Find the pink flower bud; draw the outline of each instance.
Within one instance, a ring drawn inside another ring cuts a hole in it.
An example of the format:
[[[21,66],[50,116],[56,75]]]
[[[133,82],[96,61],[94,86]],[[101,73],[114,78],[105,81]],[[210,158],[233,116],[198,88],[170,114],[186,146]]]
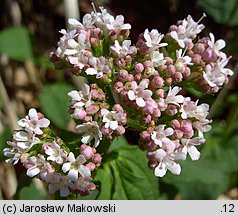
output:
[[[156,92],[156,96],[159,98],[164,98],[165,94],[164,90],[162,89],[158,89]]]
[[[168,78],[164,81],[166,81],[167,85],[171,86],[173,81],[172,78]]]
[[[195,53],[200,54],[201,55],[205,50],[205,45],[202,43],[197,43],[193,46],[195,47],[193,48]]]
[[[175,129],[172,137],[174,138],[172,139],[181,139],[183,136],[183,132],[181,130]]]
[[[97,38],[91,38],[90,41],[92,47],[98,47],[100,42],[99,43],[99,39]]]
[[[124,110],[120,104],[115,104],[112,108],[112,110],[119,112],[124,112]]]
[[[175,115],[178,111],[176,106],[177,105],[169,104],[167,109],[166,112],[167,114],[171,116]]]
[[[159,163],[155,160],[149,160],[148,162],[148,166],[149,168],[154,170],[158,165]]]
[[[180,129],[180,122],[176,119],[175,119],[171,121],[171,126],[175,129]]]
[[[157,146],[153,141],[149,141],[151,142],[148,142],[146,147],[147,149],[147,151],[154,151],[158,148],[158,144]]]
[[[86,167],[91,171],[93,171],[96,167],[96,165],[92,162],[88,162],[90,163],[86,164]]]
[[[82,150],[82,146],[81,149],[81,154],[87,159],[89,159],[93,157],[94,155],[93,148],[89,146],[84,147],[86,146],[84,146]]]
[[[188,133],[192,131],[193,130],[192,123],[190,120],[182,120],[181,123],[181,129],[184,133]]]
[[[116,93],[120,93],[124,88],[123,83],[119,81],[115,83],[114,86],[114,90]]]
[[[161,116],[161,111],[157,108],[155,110],[154,108],[153,115],[154,116],[158,118]]]
[[[151,84],[153,88],[162,88],[164,86],[164,82],[163,78],[159,76],[155,76],[151,81]]]
[[[173,59],[169,57],[165,57],[166,63],[166,65],[170,65],[173,64]]]
[[[178,72],[175,72],[174,76],[173,77],[173,82],[178,83],[182,81],[183,77],[182,73]]]
[[[185,67],[185,69],[183,73],[182,72],[183,78],[185,78],[189,77],[191,73],[191,69],[189,67]]]
[[[175,25],[171,25],[169,28],[169,32],[173,31],[177,31],[178,27]]]
[[[99,110],[99,107],[96,105],[89,105],[86,109],[86,111],[88,115],[92,115],[96,114]]]
[[[93,163],[97,165],[101,163],[102,159],[101,155],[98,153],[96,153],[93,157]]]
[[[120,124],[114,132],[117,136],[120,136],[124,134],[125,132],[125,128],[121,125]]]
[[[144,131],[140,133],[140,138],[146,142],[150,140],[150,138],[151,134],[147,131]]]
[[[172,65],[168,65],[167,70],[168,71],[166,71],[168,76],[170,76],[174,75],[176,71],[174,65],[170,64]]]
[[[137,65],[136,63],[134,67],[136,72],[138,73],[142,73],[144,69],[144,65],[141,63],[137,63]]]
[[[125,70],[120,70],[119,74],[118,75],[118,79],[123,82],[123,81],[127,81],[128,79],[128,75],[129,75],[127,71]]]
[[[217,57],[216,53],[215,52],[215,51],[210,48],[207,48],[203,54],[202,57],[203,60],[207,62],[212,62],[216,61]]]
[[[80,119],[81,120],[85,118],[87,114],[85,110],[81,108],[78,108],[74,109],[74,111],[73,115],[76,119]]]
[[[146,68],[154,66],[153,65],[153,63],[151,61],[147,60],[143,63],[144,65],[145,70]]]

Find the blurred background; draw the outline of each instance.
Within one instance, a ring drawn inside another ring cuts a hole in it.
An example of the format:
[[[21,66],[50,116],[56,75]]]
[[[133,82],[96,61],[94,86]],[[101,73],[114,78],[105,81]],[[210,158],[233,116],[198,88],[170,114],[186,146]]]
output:
[[[27,113],[29,108],[33,107],[42,112],[50,119],[55,130],[63,129],[72,130],[73,124],[68,113],[69,100],[66,94],[73,89],[78,88],[83,80],[73,77],[68,71],[56,71],[49,60],[49,53],[55,50],[60,36],[59,30],[67,28],[67,18],[74,17],[78,19],[87,13],[92,11],[91,0],[47,0],[43,1],[35,0],[1,0],[0,15],[0,199],[50,199],[43,184],[35,179],[28,179],[23,168],[18,164],[14,166],[5,163],[2,149],[6,147],[6,141],[11,138],[12,130],[18,129],[17,121]],[[132,25],[131,36],[132,41],[136,41],[138,35],[146,29],[156,28],[160,32],[166,34],[170,25],[174,24],[180,19],[184,19],[189,14],[197,21],[205,11],[207,17],[201,21],[206,26],[201,36],[207,36],[211,31],[215,36],[216,40],[221,38],[225,40],[227,44],[225,50],[228,56],[232,56],[228,66],[235,71],[234,75],[226,86],[216,95],[205,96],[192,91],[189,94],[196,94],[200,101],[208,103],[211,108],[210,116],[213,120],[213,129],[207,135],[207,142],[202,148],[202,158],[197,162],[186,161],[182,163],[183,171],[181,176],[168,175],[162,179],[158,179],[158,199],[238,199],[238,75],[238,0],[129,0],[93,0],[96,7],[103,6],[114,15],[122,14],[127,22]],[[128,134],[128,139],[131,144],[137,144],[137,138]]]

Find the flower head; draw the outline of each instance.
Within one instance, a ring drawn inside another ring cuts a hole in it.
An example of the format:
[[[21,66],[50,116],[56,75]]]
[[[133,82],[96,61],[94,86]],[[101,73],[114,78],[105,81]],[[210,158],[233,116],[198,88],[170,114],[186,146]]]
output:
[[[96,148],[99,145],[100,141],[102,138],[102,132],[100,130],[98,123],[95,121],[91,121],[93,122],[82,123],[84,124],[78,125],[77,124],[76,128],[79,133],[83,133],[83,136],[81,140],[84,144],[88,144],[89,143],[94,139],[95,140],[94,144]]]
[[[48,119],[44,118],[42,114],[38,113],[37,112],[34,108],[31,108],[28,113],[28,115],[24,118],[18,121],[19,126],[23,127],[28,133],[32,133],[38,135],[39,135],[43,134],[43,130],[42,132],[41,128],[45,128],[49,126],[50,122]]]

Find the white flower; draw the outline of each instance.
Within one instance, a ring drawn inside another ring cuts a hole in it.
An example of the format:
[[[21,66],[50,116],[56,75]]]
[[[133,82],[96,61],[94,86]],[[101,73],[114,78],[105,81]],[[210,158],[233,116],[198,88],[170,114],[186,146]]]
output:
[[[232,76],[234,72],[231,70],[225,67],[227,64],[230,58],[231,57],[227,58],[225,54],[220,58],[218,59],[216,63],[206,65],[205,69],[203,72],[203,76],[204,80],[208,83],[209,86],[213,87],[218,86],[222,86],[225,82],[228,75],[231,76]]]
[[[79,174],[84,177],[89,177],[91,176],[91,172],[90,171],[87,167],[83,165],[86,161],[85,157],[83,155],[79,155],[75,160],[75,156],[74,155],[71,151],[68,156],[68,162],[64,163],[62,167],[62,171],[65,173],[68,172],[68,178],[73,181],[74,181],[78,179],[78,174]]]
[[[12,141],[8,141],[7,144],[12,148],[5,148],[4,147],[3,152],[6,157],[9,157],[9,159],[6,159],[7,164],[8,163],[12,163],[15,165],[19,160],[22,155],[27,152],[36,144],[41,142],[40,139],[31,134],[24,131],[18,131],[13,134],[13,138]]]
[[[174,131],[173,130],[171,127],[169,127],[165,129],[165,125],[158,125],[155,130],[151,135],[151,139],[153,140],[155,144],[160,146],[161,148],[163,144],[163,142],[167,142],[167,143],[171,141],[168,137],[167,139],[167,137],[172,135]]]
[[[197,129],[198,131],[198,136],[202,138],[204,137],[203,133],[206,132],[210,131],[212,127],[210,126],[212,125],[208,125],[212,122],[212,120],[204,119],[200,119],[199,121],[193,122],[193,127]]]
[[[137,105],[140,107],[145,107],[146,105],[146,104],[145,100],[151,98],[152,94],[152,91],[144,88],[146,88],[146,87],[143,81],[143,79],[138,86],[135,81],[132,81],[131,84],[131,90],[128,91],[128,97],[131,101],[135,100]]]
[[[225,55],[224,53],[220,51],[220,50],[224,48],[226,44],[224,40],[220,39],[215,42],[215,38],[213,34],[211,32],[209,35],[211,40],[208,41],[208,43],[209,47],[213,49],[218,57],[221,57]]]
[[[118,123],[116,113],[116,111],[108,111],[108,110],[103,108],[102,110],[101,108],[101,114],[103,117],[102,121],[105,123],[105,128],[111,128],[112,130],[116,130],[118,127]]]
[[[159,49],[157,48],[163,47],[169,45],[166,43],[160,43],[164,36],[164,35],[159,33],[156,29],[151,30],[151,31],[150,33],[148,29],[146,29],[144,33],[144,37],[146,42],[147,47],[148,47],[152,50]]]
[[[177,95],[182,88],[177,86],[176,86],[172,88],[171,87],[170,85],[169,90],[169,91],[165,99],[164,98],[160,98],[158,101],[158,105],[161,111],[163,111],[167,109],[168,105],[169,104],[173,104],[177,106],[181,106],[179,105],[184,102],[184,97],[181,95]]]
[[[22,149],[16,148],[16,143],[8,141],[7,144],[10,146],[12,146],[12,148],[4,148],[3,151],[4,156],[8,157],[9,158],[4,161],[7,163],[13,163],[13,165],[17,164],[21,156],[24,152]]]
[[[110,46],[110,51],[114,54],[115,54],[120,58],[122,58],[126,56],[126,55],[130,55],[131,54],[136,53],[136,48],[133,46],[131,46],[131,40],[125,40],[121,43],[123,44],[121,46],[117,40],[115,40],[115,42],[113,46]]]
[[[97,147],[102,139],[102,132],[100,130],[98,123],[95,121],[91,121],[93,122],[82,123],[84,124],[78,125],[76,126],[76,130],[77,129],[79,133],[84,133],[81,140],[84,144],[86,144],[90,143],[93,138],[95,140],[94,145],[96,147]]]
[[[28,115],[24,118],[18,121],[19,126],[24,127],[27,132],[32,133],[38,135],[44,134],[43,133],[43,131],[39,128],[45,128],[49,126],[50,122],[48,119],[44,118],[45,117],[39,118],[39,117],[36,110],[33,108],[31,108],[28,113]]]
[[[199,145],[205,142],[205,139],[201,137],[197,137],[190,139],[182,138],[181,141],[182,145],[184,146],[182,150],[182,153],[186,154],[185,155],[189,154],[192,160],[198,160],[200,157],[200,153],[195,146]]]
[[[85,191],[89,190],[92,184],[91,182],[91,178],[87,177],[81,177],[77,179],[77,180],[70,184],[70,188],[73,190]]]
[[[114,18],[110,20],[110,23],[106,24],[106,28],[107,26],[108,30],[115,31],[117,33],[118,33],[122,30],[129,30],[131,29],[131,25],[129,24],[124,24],[124,19],[123,15],[117,15],[115,19]]]
[[[206,16],[204,13],[201,19],[197,22],[196,23],[190,15],[188,15],[188,17],[186,19],[182,20],[181,24],[178,27],[177,31],[171,31],[170,34],[173,39],[177,41],[178,45],[182,48],[183,48],[192,42],[192,37],[197,35],[198,34],[203,30],[205,26],[203,24],[199,24],[202,18]]]
[[[13,134],[13,139],[16,143],[16,145],[20,148],[24,150],[29,150],[34,145],[38,143],[40,143],[40,139],[29,133],[25,131],[17,131],[17,132]]]
[[[68,177],[66,176],[62,176],[60,173],[56,172],[52,172],[46,176],[46,182],[49,183],[48,187],[49,193],[54,193],[59,190],[60,192],[60,196],[63,197],[67,197],[69,194],[69,188],[68,188],[70,183]]]
[[[154,67],[159,67],[157,66],[163,65],[167,62],[166,61],[164,57],[163,53],[161,53],[158,51],[153,51],[150,53],[150,57]]]
[[[212,87],[221,86],[223,85],[226,79],[226,76],[223,74],[222,73],[219,67],[217,66],[212,66],[211,64],[207,64],[209,65],[206,65],[205,70],[203,72],[203,77],[205,81],[206,81],[208,85]]]
[[[209,105],[205,103],[201,104],[198,106],[197,107],[198,101],[198,100],[195,102],[191,101],[191,99],[192,98],[188,97],[186,98],[185,98],[184,102],[181,106],[180,111],[181,113],[181,117],[184,119],[191,118],[195,118],[199,120],[204,119],[206,118],[209,113]]]
[[[26,174],[30,177],[33,177],[39,174],[42,179],[45,179],[47,174],[54,171],[54,169],[45,159],[43,155],[38,154],[37,156],[32,156],[28,158],[27,162],[24,163],[24,166],[29,167],[27,170]]]
[[[89,58],[89,62],[90,66],[93,66],[91,67],[86,69],[85,73],[88,75],[96,75],[97,80],[98,79],[102,77],[104,73],[105,74],[107,73],[111,70],[110,69],[106,61],[106,58],[102,56],[98,58],[97,57],[93,57]]]
[[[194,64],[190,61],[192,61],[192,58],[188,56],[184,56],[184,53],[181,53],[184,51],[181,49],[177,50],[176,51],[176,63],[180,62],[187,65],[191,65]]]
[[[44,148],[45,153],[48,155],[47,160],[54,161],[58,164],[62,164],[65,157],[66,159],[67,155],[67,152],[60,147],[55,140],[49,145],[46,145]]]
[[[69,95],[72,99],[73,101],[73,105],[72,108],[78,108],[87,107],[91,105],[92,104],[91,97],[90,89],[89,85],[85,84],[83,84],[82,89],[83,90],[79,91],[74,90],[68,93],[68,97]]]
[[[170,169],[170,172],[176,175],[179,175],[181,171],[181,169],[180,165],[174,162],[174,159],[172,155],[166,153],[166,151],[162,149],[158,149],[155,153],[155,157],[159,162],[158,166],[156,167],[154,172],[156,177],[163,177],[166,173],[168,168],[169,171]]]

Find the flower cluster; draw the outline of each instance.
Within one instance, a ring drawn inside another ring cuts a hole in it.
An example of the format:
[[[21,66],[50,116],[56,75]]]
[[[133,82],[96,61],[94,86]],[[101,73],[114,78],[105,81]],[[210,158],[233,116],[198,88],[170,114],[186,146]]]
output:
[[[99,12],[94,11],[84,16],[82,22],[69,18],[70,30],[61,30],[62,37],[58,43],[58,49],[50,54],[51,60],[57,69],[67,70],[78,76],[85,76],[90,84],[84,84],[80,90],[73,90],[67,94],[71,99],[69,113],[75,119],[77,132],[81,143],[79,155],[75,158],[75,150],[70,148],[61,140],[54,138],[51,142],[47,142],[42,128],[48,127],[49,123],[41,114],[36,115],[36,111],[29,110],[29,116],[19,122],[20,126],[24,127],[26,131],[20,131],[15,134],[12,141],[7,143],[12,147],[4,150],[5,155],[11,158],[6,161],[16,163],[19,159],[27,169],[27,175],[32,176],[38,175],[49,184],[49,191],[54,192],[59,190],[62,196],[68,195],[69,191],[77,191],[81,194],[87,194],[96,187],[92,182],[91,172],[101,164],[101,155],[96,152],[96,148],[110,142],[116,137],[124,134],[127,127],[140,134],[139,146],[147,151],[148,163],[149,168],[153,169],[156,176],[163,177],[169,169],[173,174],[180,175],[181,169],[178,160],[185,160],[188,154],[194,160],[199,160],[200,154],[197,147],[205,142],[204,133],[211,129],[211,120],[208,119],[209,105],[204,103],[200,105],[198,100],[194,101],[184,94],[187,87],[206,93],[216,93],[228,80],[233,73],[230,69],[226,68],[229,58],[220,50],[226,46],[223,39],[216,40],[211,32],[208,37],[197,37],[205,26],[199,23],[205,15],[197,22],[190,16],[170,27],[166,36],[155,29],[150,30],[146,29],[138,38],[137,42],[133,45],[129,37],[131,25],[124,23],[124,17],[121,15],[114,17],[101,7]],[[31,151],[33,146],[41,144],[41,148],[36,156]]]
[[[33,177],[37,176],[48,184],[48,189],[50,193],[54,193],[59,190],[62,197],[67,197],[70,192],[80,193],[82,195],[87,195],[90,191],[95,189],[96,187],[92,182],[91,174],[96,168],[100,166],[102,157],[97,153],[95,148],[82,144],[80,147],[79,155],[75,158],[74,153],[64,144],[62,140],[52,135],[48,128],[50,121],[44,117],[41,113],[37,113],[35,109],[32,108],[26,117],[20,120],[18,123],[23,129],[15,132],[11,141],[7,141],[10,148],[5,148],[3,151],[5,156],[10,157],[5,161],[7,162],[15,164],[20,160],[23,166],[27,169],[26,173],[28,177]]]

